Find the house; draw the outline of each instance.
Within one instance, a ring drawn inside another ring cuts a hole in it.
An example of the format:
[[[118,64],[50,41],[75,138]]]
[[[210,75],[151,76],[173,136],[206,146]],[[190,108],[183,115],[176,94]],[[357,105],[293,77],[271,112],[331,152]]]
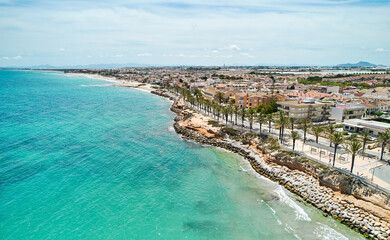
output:
[[[279,110],[287,114],[288,117],[292,117],[299,120],[307,118],[310,118],[312,122],[328,121],[330,116],[330,107],[334,104],[327,102],[329,103],[321,102],[316,102],[314,99],[308,98],[307,99],[296,101],[289,101],[279,102],[280,107],[278,107]]]
[[[270,104],[271,102],[272,97],[269,95],[262,93],[240,93],[235,95],[235,104],[241,107],[242,108],[254,108],[261,104]]]
[[[361,119],[365,114],[365,108],[363,105],[355,103],[348,103],[344,104],[336,104],[336,106],[331,108],[331,114],[330,118],[335,120],[337,122],[343,122],[344,120],[353,119]]]

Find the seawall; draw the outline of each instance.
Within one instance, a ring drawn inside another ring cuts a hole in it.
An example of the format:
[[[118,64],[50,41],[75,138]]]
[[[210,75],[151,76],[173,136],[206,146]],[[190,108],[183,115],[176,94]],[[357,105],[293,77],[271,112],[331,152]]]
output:
[[[185,120],[192,117],[191,111],[182,105],[178,105],[176,101],[170,109],[177,114],[175,119],[174,128],[177,133],[182,135],[182,138],[200,143],[223,148],[235,153],[239,154],[248,160],[254,170],[258,173],[270,179],[279,183],[292,192],[298,195],[307,203],[323,211],[325,216],[330,216],[358,231],[368,238],[375,239],[390,239],[390,226],[389,195],[371,187],[354,178],[289,152],[279,150],[269,154],[259,154],[264,151],[260,144],[257,147],[257,152],[248,148],[242,147],[242,144],[230,139],[214,137],[208,137],[190,128],[181,126],[181,123]]]

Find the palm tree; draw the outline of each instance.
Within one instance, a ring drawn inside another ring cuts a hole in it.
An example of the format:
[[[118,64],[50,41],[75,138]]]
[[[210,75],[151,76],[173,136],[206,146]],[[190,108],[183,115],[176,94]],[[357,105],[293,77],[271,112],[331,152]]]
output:
[[[227,107],[223,107],[222,105],[222,111],[225,118],[225,122],[227,126],[229,112],[229,108]]]
[[[220,104],[224,101],[225,98],[223,93],[221,92],[217,92],[215,96],[215,100]]]
[[[217,116],[217,120],[219,120],[220,115],[222,108],[222,106],[218,104],[215,105],[215,109]]]
[[[363,150],[362,150],[364,153],[366,145],[369,140],[371,140],[371,133],[370,135],[369,131],[365,130],[361,132],[360,132],[362,140],[363,140]]]
[[[264,114],[260,112],[257,117],[257,120],[259,124],[259,131],[261,135],[262,129],[262,124],[266,123],[266,118]]]
[[[233,108],[231,104],[230,104],[227,106],[228,112],[230,115],[230,121],[233,125]]]
[[[249,108],[247,112],[249,125],[250,125],[250,133],[252,129],[252,123],[253,125],[255,110],[254,112],[253,108]]]
[[[246,112],[245,108],[241,108],[241,110],[239,114],[240,114],[242,123],[242,127],[244,127],[244,123]]]
[[[293,148],[293,152],[295,149],[295,144],[296,140],[300,138],[300,136],[298,132],[299,131],[291,131],[291,135],[293,142],[293,146],[292,146]]]
[[[333,133],[335,134],[330,135],[330,139],[331,141],[334,145],[334,150],[333,163],[333,167],[335,166],[335,162],[337,149],[340,144],[344,141],[342,134],[343,133],[337,132]]]
[[[335,130],[335,128],[333,124],[329,124],[327,127],[327,130],[329,135],[327,136],[332,136],[330,135],[334,134]],[[332,142],[331,140],[330,143],[330,147],[332,143]]]
[[[345,148],[345,150],[351,154],[352,156],[351,171],[350,169],[351,174],[353,172],[354,162],[355,164],[355,159],[356,155],[362,152],[362,146],[361,142],[360,142],[356,140],[352,140],[351,142],[350,140]]]
[[[296,123],[296,119],[293,117],[289,117],[289,119],[288,120],[291,127],[291,131],[295,130],[294,129],[294,124]]]
[[[286,116],[282,113],[284,112],[279,112],[279,117],[277,121],[277,123],[279,126],[279,138],[282,144],[283,141],[284,131],[285,126],[288,124],[288,120]]]
[[[381,145],[381,151],[380,158],[381,162],[383,160],[383,156],[386,145],[390,143],[390,129],[388,129],[384,132],[380,133],[379,134],[377,138],[377,142]]]
[[[238,105],[235,105],[233,109],[233,111],[235,115],[235,123],[237,126],[238,123],[238,119],[237,121],[239,110],[240,109]]]
[[[309,118],[305,118],[300,121],[300,122],[304,132],[303,140],[304,144],[306,141],[306,137],[307,131],[310,125],[311,121]]]
[[[266,119],[268,123],[269,132],[271,132],[271,124],[273,120],[273,115],[271,114],[267,114],[266,117]]]
[[[311,129],[316,138],[316,142],[318,145],[318,141],[321,131],[322,133],[324,129],[322,128],[324,127],[319,126],[312,126],[312,129]]]
[[[202,96],[202,95],[201,91],[197,88],[195,90],[194,88],[193,95],[197,98],[198,98]]]

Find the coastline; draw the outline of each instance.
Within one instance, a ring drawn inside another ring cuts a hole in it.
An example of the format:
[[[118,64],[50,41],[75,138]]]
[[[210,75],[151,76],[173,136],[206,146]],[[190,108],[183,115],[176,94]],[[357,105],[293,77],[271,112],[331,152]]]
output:
[[[149,92],[149,93],[155,90],[152,86],[151,84],[145,84],[130,80],[121,80],[114,77],[108,77],[97,74],[83,73],[66,73],[64,74],[75,76],[79,76],[96,79],[102,80],[113,83],[112,86],[117,87],[126,87],[135,88]]]
[[[183,139],[217,147],[240,155],[247,160],[255,171],[260,175],[280,184],[293,193],[298,195],[307,203],[321,210],[325,216],[331,216],[341,222],[361,233],[366,237],[373,239],[390,239],[390,216],[386,213],[380,214],[381,209],[376,207],[365,209],[360,206],[369,203],[355,198],[332,190],[331,188],[321,185],[317,179],[302,171],[292,170],[286,166],[280,165],[276,162],[271,162],[270,158],[275,157],[271,154],[267,158],[267,154],[258,149],[253,146],[248,146],[231,139],[221,139],[217,137],[217,130],[207,126],[207,122],[198,119],[200,114],[175,101],[172,105],[171,109],[176,115],[173,126],[176,132],[181,135]],[[114,84],[111,86],[124,87],[130,87],[144,90],[156,95],[174,100],[176,97],[168,92],[156,91],[149,86],[144,88],[140,83],[133,81],[125,81],[118,84]],[[105,77],[88,74],[81,74],[93,78],[107,80]],[[113,80],[118,83],[120,80]],[[110,82],[114,79],[108,79]]]

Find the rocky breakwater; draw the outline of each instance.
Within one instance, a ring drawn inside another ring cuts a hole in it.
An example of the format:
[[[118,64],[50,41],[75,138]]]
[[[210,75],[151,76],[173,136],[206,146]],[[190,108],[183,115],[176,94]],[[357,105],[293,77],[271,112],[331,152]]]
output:
[[[167,98],[171,100],[174,100],[175,96],[171,93],[167,91],[159,90],[154,90],[152,91],[151,92],[151,93],[159,96]]]
[[[204,118],[202,123],[193,120],[196,124],[191,124],[192,119],[200,116],[199,114],[186,107],[180,101],[173,104],[171,110],[177,114],[174,125],[174,129],[185,139],[226,149],[239,154],[249,161],[254,170],[260,174],[270,179],[279,183],[292,192],[300,196],[305,202],[314,206],[323,211],[325,216],[330,216],[358,231],[368,238],[375,239],[385,239],[390,240],[390,215],[388,209],[378,206],[374,204],[337,191],[338,187],[330,187],[332,181],[325,184],[318,175],[320,171],[316,168],[326,169],[326,166],[319,167],[301,166],[298,161],[290,165],[275,159],[292,158],[297,158],[292,153],[277,151],[269,154],[267,158],[261,154],[263,148],[267,148],[267,144],[273,143],[263,143],[262,147],[244,144],[240,141],[233,140],[224,134],[221,128],[205,127],[207,123]],[[309,165],[306,161],[302,161]]]

